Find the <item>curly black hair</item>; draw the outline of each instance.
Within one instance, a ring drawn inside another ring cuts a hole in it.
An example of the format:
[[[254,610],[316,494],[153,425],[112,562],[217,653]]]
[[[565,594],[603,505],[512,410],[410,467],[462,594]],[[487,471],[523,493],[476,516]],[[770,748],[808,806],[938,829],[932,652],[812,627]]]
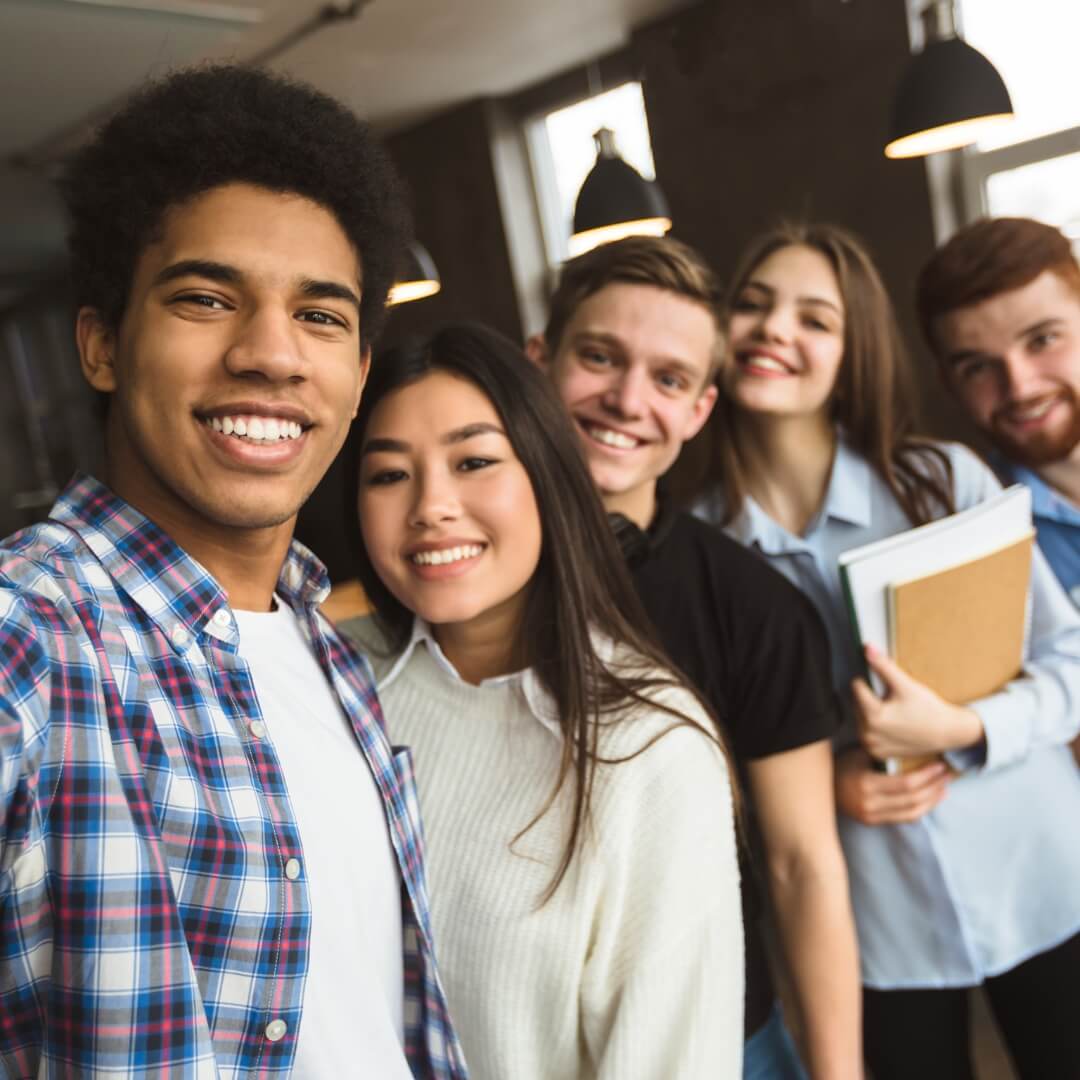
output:
[[[386,297],[398,267],[409,226],[398,178],[386,154],[368,127],[343,105],[308,85],[257,68],[232,64],[214,64],[180,70],[136,93],[68,163],[58,183],[70,215],[69,245],[76,302],[96,308],[109,328],[117,328],[125,311],[138,256],[159,233],[167,210],[218,186],[241,181],[273,191],[300,194],[332,212],[360,256],[362,277],[361,340],[366,346],[375,340],[384,320]]]

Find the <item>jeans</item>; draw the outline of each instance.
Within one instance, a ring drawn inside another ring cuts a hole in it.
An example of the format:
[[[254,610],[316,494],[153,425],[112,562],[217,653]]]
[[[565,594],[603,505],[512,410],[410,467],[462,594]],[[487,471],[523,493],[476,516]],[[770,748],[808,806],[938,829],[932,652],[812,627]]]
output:
[[[808,1080],[807,1076],[790,1035],[784,1023],[781,1008],[777,1001],[768,1020],[745,1041],[744,1048],[743,1080]]]

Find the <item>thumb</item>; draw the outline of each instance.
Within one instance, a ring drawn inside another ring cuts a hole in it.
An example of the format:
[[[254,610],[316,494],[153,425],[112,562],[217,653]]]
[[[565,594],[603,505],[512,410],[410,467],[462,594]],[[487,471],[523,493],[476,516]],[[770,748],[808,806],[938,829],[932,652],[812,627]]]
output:
[[[869,644],[864,647],[865,658],[870,668],[881,678],[890,694],[903,691],[912,681],[911,677],[889,656],[874,646]]]

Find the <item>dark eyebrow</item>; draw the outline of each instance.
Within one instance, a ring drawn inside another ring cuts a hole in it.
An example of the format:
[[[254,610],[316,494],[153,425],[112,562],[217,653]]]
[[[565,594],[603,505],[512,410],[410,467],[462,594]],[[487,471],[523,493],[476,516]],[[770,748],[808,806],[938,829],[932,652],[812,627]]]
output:
[[[161,285],[185,276],[195,276],[224,284],[237,285],[242,283],[244,276],[240,270],[230,265],[203,259],[180,260],[164,268],[153,278],[153,285]],[[345,285],[335,282],[305,278],[300,279],[299,286],[303,296],[314,299],[340,299],[349,302],[359,311],[361,302],[356,292]]]
[[[488,422],[476,422],[454,430],[441,437],[440,442],[445,445],[452,445],[462,442],[479,435],[488,434],[495,434],[505,437],[505,432],[496,424]]]
[[[339,299],[351,303],[359,313],[361,305],[360,298],[356,292],[344,285],[331,281],[326,281],[303,278],[300,284],[301,291],[307,297],[313,299]]]
[[[498,425],[487,422],[476,422],[451,431],[441,437],[439,441],[444,445],[454,445],[480,435],[489,434],[496,434],[506,437],[504,432]],[[411,444],[405,441],[391,438],[382,437],[369,439],[364,445],[361,451],[361,456],[377,452],[406,453],[411,449]]]
[[[186,259],[166,266],[155,275],[152,284],[156,286],[187,276],[197,276],[225,284],[240,284],[243,276],[239,270],[229,265],[203,259]]]

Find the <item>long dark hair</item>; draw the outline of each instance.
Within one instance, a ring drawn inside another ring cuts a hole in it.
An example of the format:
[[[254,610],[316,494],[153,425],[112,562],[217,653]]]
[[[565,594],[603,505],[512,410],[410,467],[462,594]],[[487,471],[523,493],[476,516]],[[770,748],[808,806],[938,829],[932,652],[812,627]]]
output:
[[[597,764],[616,764],[599,756],[600,726],[620,720],[627,707],[638,705],[670,714],[673,723],[630,756],[643,751],[674,727],[697,722],[646,695],[657,687],[685,685],[654,640],[563,405],[549,381],[512,342],[484,326],[463,324],[445,327],[428,340],[384,353],[374,362],[351,437],[345,490],[358,575],[392,652],[400,651],[408,639],[414,615],[382,584],[365,550],[356,514],[361,452],[367,427],[375,410],[389,394],[438,370],[466,379],[489,398],[531,483],[542,526],[541,555],[530,585],[513,649],[520,665],[532,668],[557,705],[564,738],[559,776],[549,799],[516,840],[541,818],[568,780],[573,786],[573,815],[567,843],[545,899],[556,891],[581,843]],[[609,665],[596,651],[594,632],[626,646],[635,654],[633,668]],[[734,792],[735,770],[728,768]],[[719,743],[719,732],[706,732]],[[705,714],[712,714],[698,694]]]
[[[924,524],[941,512],[952,513],[955,507],[952,491],[952,470],[947,456],[936,444],[915,434],[916,402],[912,367],[898,328],[892,303],[869,253],[854,235],[834,225],[785,223],[758,236],[745,251],[730,283],[725,304],[726,318],[757,267],[774,252],[790,246],[806,247],[823,255],[833,268],[844,305],[843,357],[831,399],[832,420],[842,428],[844,440],[876,469],[913,525]],[[737,439],[732,437],[738,408],[722,393],[715,410],[717,474],[711,479],[721,484],[728,521],[740,512],[746,492],[746,482]]]

